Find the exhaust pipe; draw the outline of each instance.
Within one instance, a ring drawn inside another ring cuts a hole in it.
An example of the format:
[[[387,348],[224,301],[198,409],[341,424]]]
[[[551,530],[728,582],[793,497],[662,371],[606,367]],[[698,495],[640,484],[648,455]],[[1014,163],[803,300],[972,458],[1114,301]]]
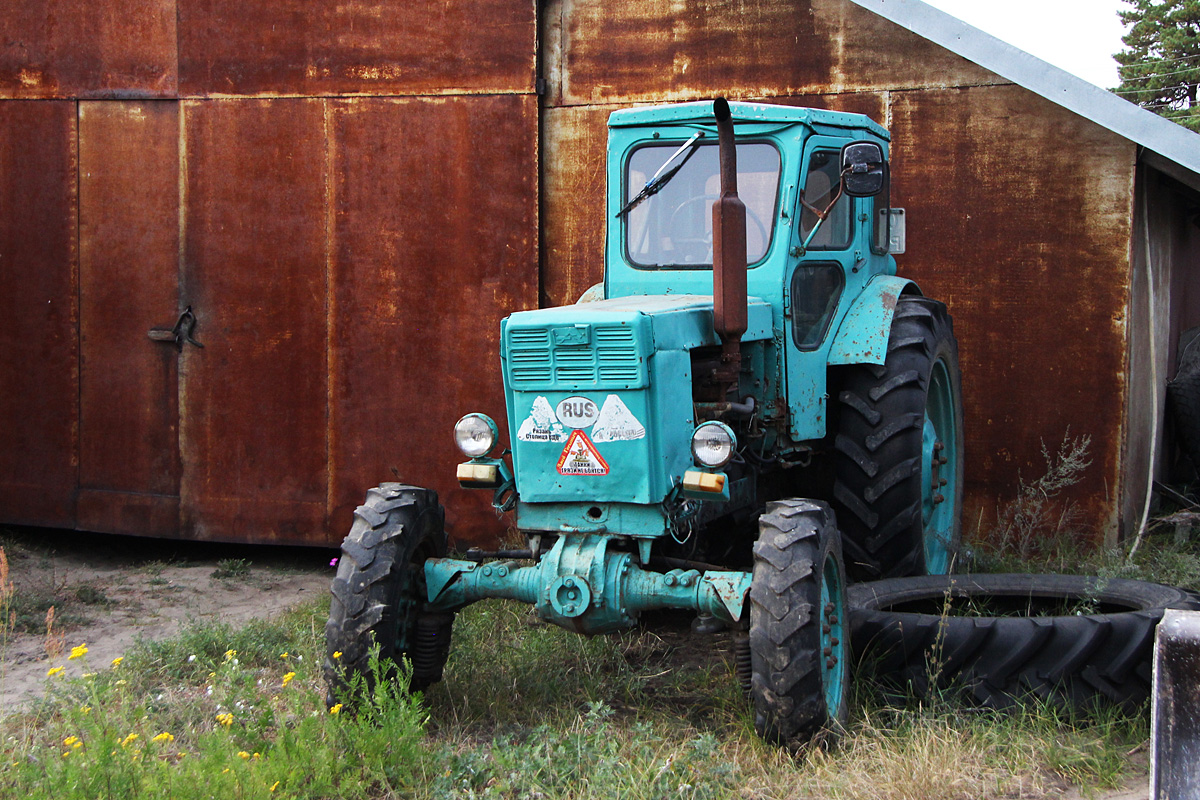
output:
[[[720,173],[720,196],[713,205],[714,328],[722,343],[721,363],[713,376],[721,390],[721,399],[737,386],[741,360],[740,341],[748,325],[746,208],[737,193],[737,169],[733,122],[728,102],[719,97],[712,106],[718,129]]]

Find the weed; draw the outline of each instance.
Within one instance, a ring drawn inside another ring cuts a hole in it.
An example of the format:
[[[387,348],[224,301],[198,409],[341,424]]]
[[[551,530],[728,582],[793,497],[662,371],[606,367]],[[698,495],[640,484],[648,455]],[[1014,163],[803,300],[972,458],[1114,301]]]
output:
[[[226,558],[218,561],[216,569],[211,573],[211,577],[217,579],[243,578],[249,575],[251,566],[251,562],[245,559],[235,558]]]

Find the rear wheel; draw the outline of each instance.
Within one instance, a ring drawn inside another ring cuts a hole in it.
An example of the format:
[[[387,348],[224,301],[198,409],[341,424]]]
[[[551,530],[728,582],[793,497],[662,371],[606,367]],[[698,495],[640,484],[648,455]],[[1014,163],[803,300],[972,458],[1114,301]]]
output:
[[[943,303],[923,297],[902,296],[897,303],[884,365],[854,365],[842,371],[837,401],[834,498],[846,553],[848,573],[855,579],[948,573],[959,544],[963,473],[961,380],[951,319]]]
[[[351,687],[358,675],[369,690],[377,677],[370,669],[371,647],[378,646],[381,677],[393,677],[404,658],[412,662],[410,689],[419,691],[440,680],[449,650],[453,613],[431,610],[425,596],[424,563],[427,559],[445,556],[447,549],[443,510],[433,491],[389,482],[369,491],[364,504],[356,508],[353,526],[342,546],[342,556],[331,589],[331,607],[326,629],[327,650],[324,668],[332,702],[349,702]]]
[[[835,738],[846,723],[849,656],[849,644],[845,610],[845,582],[840,543],[832,510],[823,503],[804,500],[785,500],[770,503],[760,519],[760,535],[754,547],[754,564],[750,601],[750,692],[754,703],[756,731],[766,740],[781,744],[806,740],[818,735]]]

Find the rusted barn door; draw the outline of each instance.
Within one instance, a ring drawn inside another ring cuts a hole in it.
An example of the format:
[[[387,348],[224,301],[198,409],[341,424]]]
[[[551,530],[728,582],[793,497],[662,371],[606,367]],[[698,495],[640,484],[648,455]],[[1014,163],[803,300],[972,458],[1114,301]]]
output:
[[[178,313],[179,208],[178,199],[178,103],[171,101],[80,102],[79,107],[79,274],[80,385],[78,528],[107,532],[141,532],[147,535],[173,535],[179,520],[179,453],[177,431],[177,353],[173,341],[156,341],[148,335],[151,328],[172,328]]]

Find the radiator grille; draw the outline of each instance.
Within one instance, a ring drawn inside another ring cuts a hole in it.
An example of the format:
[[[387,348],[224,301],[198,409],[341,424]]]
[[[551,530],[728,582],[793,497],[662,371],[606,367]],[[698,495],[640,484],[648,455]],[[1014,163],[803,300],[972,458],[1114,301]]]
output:
[[[617,325],[592,327],[586,344],[557,344],[552,342],[551,332],[546,329],[517,329],[509,331],[508,354],[511,382],[515,389],[549,389],[563,385],[567,388],[604,387],[622,388],[640,384],[644,380],[645,370],[643,360],[639,355],[634,331],[629,327]]]

